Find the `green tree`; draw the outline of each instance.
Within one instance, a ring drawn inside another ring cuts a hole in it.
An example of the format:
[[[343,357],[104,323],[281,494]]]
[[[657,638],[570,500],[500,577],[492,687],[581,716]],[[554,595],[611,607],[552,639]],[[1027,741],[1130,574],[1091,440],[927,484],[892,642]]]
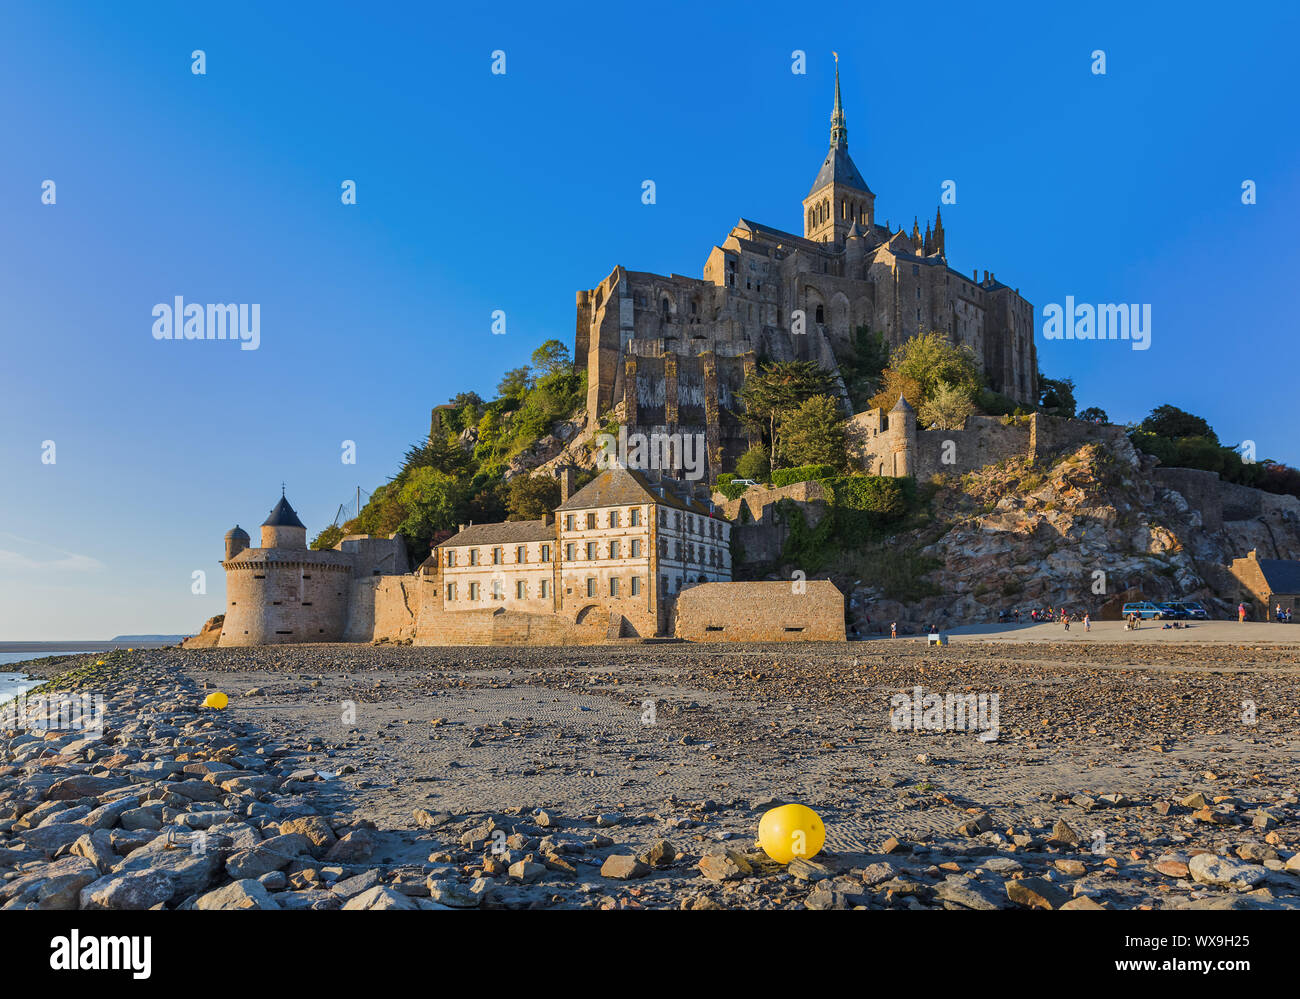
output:
[[[479,523],[487,523],[500,522],[506,518],[505,492],[504,482],[497,479],[487,483],[474,492],[468,501],[467,515],[472,522]]]
[[[396,530],[402,533],[416,550],[427,549],[429,541],[438,530],[455,528],[464,513],[466,504],[466,488],[461,480],[430,467],[421,467],[411,471],[398,491],[397,500],[406,515]]]
[[[897,402],[900,392],[916,410],[935,395],[941,385],[946,384],[963,393],[973,401],[983,384],[976,356],[968,345],[955,346],[943,331],[920,332],[895,349],[884,372],[884,389],[871,399],[871,405],[888,410]]]
[[[1185,437],[1202,437],[1214,443],[1219,443],[1217,435],[1205,419],[1182,410],[1168,403],[1155,408],[1139,426],[1141,430],[1172,440],[1176,440]]]
[[[1038,375],[1039,391],[1039,404],[1042,409],[1053,415],[1068,417],[1074,417],[1077,405],[1074,394],[1075,383],[1069,378],[1057,380],[1048,378],[1040,371]]]
[[[531,358],[533,365],[544,375],[570,372],[573,367],[567,347],[558,339],[549,339],[537,348],[533,353]]]
[[[503,397],[514,397],[522,399],[527,394],[533,383],[532,371],[527,365],[508,370],[499,382],[497,390],[499,395]]]
[[[460,446],[446,437],[432,437],[422,443],[413,445],[406,451],[403,468],[403,472],[408,472],[417,468],[429,467],[450,475],[459,476],[468,474],[471,470],[471,459]]]
[[[560,504],[560,485],[558,479],[547,474],[527,475],[520,474],[510,479],[507,486],[506,507],[509,520],[537,520]]]
[[[735,468],[735,477],[751,479],[756,482],[762,482],[767,480],[770,474],[770,461],[769,454],[766,448],[759,444],[750,447],[737,461]]]
[[[345,535],[343,527],[336,525],[329,525],[321,531],[308,547],[314,550],[326,550],[334,548]]]
[[[1108,415],[1103,409],[1094,406],[1085,408],[1078,413],[1078,418],[1085,421],[1100,424],[1106,424],[1110,422]]]
[[[836,400],[827,395],[817,395],[803,401],[795,411],[785,418],[782,427],[785,458],[792,466],[826,464],[842,469],[847,463],[845,432],[846,420]]]
[[[922,426],[929,429],[952,430],[963,430],[969,417],[974,411],[974,406],[969,393],[943,382],[938,388],[932,397],[922,405],[918,413],[918,418]]]
[[[814,362],[792,361],[767,364],[746,380],[740,394],[744,409],[742,420],[746,427],[766,435],[769,446],[772,466],[779,467],[783,460],[781,443],[782,421],[806,400],[818,395],[831,395],[836,390],[833,376]]]

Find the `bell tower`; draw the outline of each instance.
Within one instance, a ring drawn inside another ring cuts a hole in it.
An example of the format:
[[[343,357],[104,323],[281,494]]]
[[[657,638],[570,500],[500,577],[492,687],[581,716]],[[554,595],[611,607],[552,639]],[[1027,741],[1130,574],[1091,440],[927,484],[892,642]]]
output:
[[[809,194],[803,201],[805,238],[825,242],[842,242],[853,224],[867,231],[874,222],[874,196],[848,154],[846,121],[842,105],[837,53],[833,53],[836,61],[834,102],[831,123],[829,151],[814,181]]]

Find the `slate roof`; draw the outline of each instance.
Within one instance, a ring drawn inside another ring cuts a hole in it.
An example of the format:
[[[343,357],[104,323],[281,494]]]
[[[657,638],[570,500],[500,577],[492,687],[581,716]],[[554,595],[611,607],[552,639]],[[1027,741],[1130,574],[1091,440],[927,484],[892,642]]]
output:
[[[1266,559],[1258,559],[1258,565],[1272,594],[1300,594],[1300,561],[1294,560]]]
[[[276,505],[272,510],[268,518],[264,521],[262,526],[277,526],[300,527],[305,529],[305,525],[301,522],[296,513],[283,495]]]
[[[824,161],[809,192],[809,196],[825,186],[835,183],[867,193],[872,194],[866,182],[855,165],[846,148],[832,146]]]
[[[547,524],[541,520],[511,521],[468,525],[452,537],[438,544],[437,548],[449,547],[502,545],[555,540],[556,532],[553,524]]]
[[[574,494],[567,501],[556,508],[556,512],[607,507],[628,506],[653,503],[721,519],[721,515],[711,510],[708,503],[677,493],[671,480],[652,484],[642,473],[622,468],[613,468],[601,472],[596,478]]]

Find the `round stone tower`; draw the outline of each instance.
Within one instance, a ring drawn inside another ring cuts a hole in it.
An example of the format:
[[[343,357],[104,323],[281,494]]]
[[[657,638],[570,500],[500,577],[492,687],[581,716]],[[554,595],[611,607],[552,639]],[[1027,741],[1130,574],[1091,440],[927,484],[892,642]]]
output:
[[[899,399],[889,414],[889,430],[893,439],[893,474],[895,478],[915,475],[915,456],[917,443],[916,414],[913,408],[901,393]]]
[[[251,540],[249,534],[240,528],[238,524],[225,534],[225,559],[230,560],[249,547]]]
[[[227,606],[219,646],[237,646],[342,641],[346,632],[352,585],[353,556],[334,550],[314,551],[307,548],[305,527],[283,496],[262,526],[262,548],[247,548],[248,535],[237,528],[226,535],[226,574]]]
[[[302,550],[307,548],[306,529],[283,495],[261,527],[261,548],[266,549],[283,549]]]

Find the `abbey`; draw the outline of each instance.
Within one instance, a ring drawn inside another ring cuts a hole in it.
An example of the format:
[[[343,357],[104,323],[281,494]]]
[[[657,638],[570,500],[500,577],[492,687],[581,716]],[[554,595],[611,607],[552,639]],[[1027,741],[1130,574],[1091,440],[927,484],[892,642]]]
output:
[[[1037,384],[1033,306],[990,272],[961,273],[949,265],[941,210],[922,228],[915,218],[910,232],[878,219],[875,196],[850,156],[837,67],[829,149],[801,206],[802,236],[742,218],[706,258],[701,279],[615,268],[596,288],[578,291],[574,358],[588,373],[587,416],[596,421],[621,405],[628,431],[705,434],[711,476],[729,468],[751,443],[738,418],[740,387],[761,360],[813,360],[839,375],[839,362],[853,356],[855,333],[861,327],[884,334],[894,347],[921,330],[942,330],[974,351],[991,388],[1023,403],[1036,402]]]

